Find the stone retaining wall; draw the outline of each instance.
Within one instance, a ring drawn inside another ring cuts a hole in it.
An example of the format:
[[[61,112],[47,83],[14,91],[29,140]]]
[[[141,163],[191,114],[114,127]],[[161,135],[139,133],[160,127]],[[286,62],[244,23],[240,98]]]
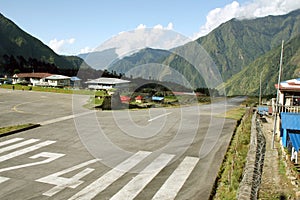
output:
[[[264,156],[266,145],[266,141],[261,129],[259,120],[257,120],[257,112],[255,112],[252,118],[251,131],[251,136],[248,154],[247,155],[247,159],[243,174],[243,177],[238,190],[237,199],[244,200],[257,199],[258,192],[260,185],[261,181],[262,171],[264,160]]]

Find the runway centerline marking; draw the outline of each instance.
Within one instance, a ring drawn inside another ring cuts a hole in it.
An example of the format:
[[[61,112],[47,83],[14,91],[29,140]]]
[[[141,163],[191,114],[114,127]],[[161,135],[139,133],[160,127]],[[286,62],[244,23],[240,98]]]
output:
[[[160,115],[157,116],[148,120],[148,122],[150,122],[160,118],[168,115],[172,113],[173,112],[170,112]]]
[[[88,111],[86,112],[81,113],[65,116],[56,118],[44,121],[39,123],[41,125],[47,125],[63,121],[71,119],[78,117],[79,117],[90,114],[97,112],[95,111]]]

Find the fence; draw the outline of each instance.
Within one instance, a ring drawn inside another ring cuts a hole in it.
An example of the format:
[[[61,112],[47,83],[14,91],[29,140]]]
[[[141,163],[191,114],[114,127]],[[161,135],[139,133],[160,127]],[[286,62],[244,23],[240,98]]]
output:
[[[247,161],[245,166],[242,180],[240,184],[238,193],[236,198],[242,200],[257,199],[258,193],[259,188],[261,183],[262,172],[264,161],[264,157],[266,146],[266,141],[261,129],[261,126],[259,120],[257,120],[257,113],[255,113],[252,118],[251,132],[251,136],[250,145],[247,157]]]
[[[279,114],[281,112],[289,112],[296,113],[300,112],[300,106],[290,106],[278,105],[278,110]]]

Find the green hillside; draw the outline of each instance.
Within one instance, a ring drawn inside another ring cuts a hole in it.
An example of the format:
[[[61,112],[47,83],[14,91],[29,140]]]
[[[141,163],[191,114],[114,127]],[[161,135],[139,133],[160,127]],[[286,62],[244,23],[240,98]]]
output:
[[[225,86],[228,95],[238,95],[242,94],[251,95],[259,95],[259,89],[260,75],[262,82],[262,94],[264,95],[275,94],[276,92],[274,85],[278,82],[278,74],[280,59],[281,45],[278,46],[254,61],[240,72],[227,81],[224,86]],[[298,78],[300,75],[300,34],[299,34],[284,44],[284,48],[282,74],[281,81],[286,80],[294,78]]]
[[[201,76],[195,76],[195,74],[199,74],[195,68],[188,62],[183,58],[175,54],[170,51],[158,49],[145,48],[140,51],[115,62],[109,67],[109,71],[115,71],[118,73],[129,75],[129,74],[135,78],[140,77],[147,79],[153,79],[163,81],[169,81],[180,84],[184,86],[189,87],[190,83],[193,87],[205,87],[205,82]],[[184,77],[189,83],[182,79],[180,74],[184,75]],[[165,66],[171,67],[169,68]]]
[[[15,24],[10,20],[0,14],[0,74],[6,74],[11,75],[16,70],[23,72],[32,71],[39,71],[58,72],[71,71],[78,70],[80,66],[83,62],[83,60],[77,57],[70,57],[57,55],[54,51],[37,39],[22,30]],[[87,65],[84,66],[88,67]]]
[[[155,63],[163,63],[163,62],[170,54],[170,52],[165,50],[155,49],[149,48],[145,48],[129,56],[127,56],[120,60],[118,60],[110,65],[109,70],[116,71],[119,73],[125,73],[127,72],[134,67],[146,64]]]
[[[241,20],[233,19],[223,24],[206,36],[202,37],[197,40],[209,54],[217,65],[222,76],[225,81],[259,57],[271,50],[271,49],[280,45],[282,40],[288,40],[300,33],[300,10],[297,10],[286,15],[278,16],[270,16],[254,19]]]
[[[276,16],[270,16],[254,19],[247,19],[241,20],[233,19],[221,25],[217,28],[207,35],[196,40],[207,52],[214,62],[221,75],[224,82],[232,78],[232,76],[244,69],[258,58],[264,59],[262,58],[268,59],[268,57],[261,57],[281,44],[282,39],[283,40],[287,41],[296,36],[300,33],[300,10],[296,10],[286,15]],[[145,49],[129,57],[126,57],[113,64],[109,69],[122,73],[125,73],[136,66],[153,62],[156,63],[160,63],[171,67],[180,73],[183,74],[193,87],[204,87],[205,83],[202,77],[199,77],[192,65],[181,57],[168,52],[168,51]],[[194,54],[193,48],[189,48],[189,43],[177,48],[181,48]],[[248,93],[247,85],[245,85],[245,93]],[[248,73],[249,79],[252,75],[251,72]],[[264,62],[271,62],[267,60]],[[200,76],[207,76],[204,74]]]

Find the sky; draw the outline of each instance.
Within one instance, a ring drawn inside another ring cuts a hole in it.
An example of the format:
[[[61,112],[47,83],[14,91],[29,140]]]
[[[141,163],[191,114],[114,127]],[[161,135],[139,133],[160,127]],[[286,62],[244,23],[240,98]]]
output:
[[[193,0],[91,0],[87,1],[79,0],[53,0],[49,1],[33,0],[20,1],[14,0],[2,0],[0,4],[0,13],[14,22],[22,29],[33,36],[37,38],[50,47],[58,54],[67,55],[75,55],[90,52],[113,37],[128,31],[140,30],[144,28],[154,28],[158,29],[171,30],[191,39],[195,39],[205,35],[221,24],[233,18],[243,19],[261,17],[269,15],[280,15],[285,14],[300,7],[300,0]]]

